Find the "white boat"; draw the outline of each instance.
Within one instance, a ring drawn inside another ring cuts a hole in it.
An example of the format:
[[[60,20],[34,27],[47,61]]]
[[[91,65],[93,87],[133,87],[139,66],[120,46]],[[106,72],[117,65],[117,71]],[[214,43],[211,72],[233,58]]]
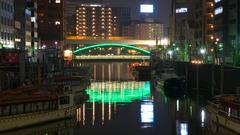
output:
[[[240,134],[240,96],[230,95],[221,95],[223,96],[218,96],[213,98],[209,103],[207,106],[208,118],[210,123],[213,122],[222,126],[223,127]]]

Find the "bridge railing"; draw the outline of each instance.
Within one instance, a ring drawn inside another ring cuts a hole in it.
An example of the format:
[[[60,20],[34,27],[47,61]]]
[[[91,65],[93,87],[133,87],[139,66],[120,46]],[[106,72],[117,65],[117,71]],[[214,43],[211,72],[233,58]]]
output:
[[[82,56],[77,56],[74,58],[78,59],[82,59],[86,60],[90,59],[88,60],[95,59],[133,59],[140,60],[138,59],[149,60],[150,58],[150,56],[146,56],[134,55],[129,56],[131,55],[80,55]]]

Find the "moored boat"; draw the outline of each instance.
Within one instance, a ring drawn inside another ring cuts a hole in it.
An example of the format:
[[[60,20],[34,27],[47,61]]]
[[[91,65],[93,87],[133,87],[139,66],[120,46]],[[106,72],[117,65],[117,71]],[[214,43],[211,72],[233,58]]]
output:
[[[0,93],[0,132],[21,128],[42,123],[71,117],[75,115],[76,109],[84,100],[87,100],[88,96],[85,92],[78,93],[80,92],[75,92],[69,91],[72,89],[65,89],[64,87],[56,85],[58,87],[36,88],[38,87],[21,88],[9,91],[4,93]]]
[[[222,126],[239,134],[240,134],[240,96],[232,95],[223,95],[215,97],[208,103],[207,108],[209,122],[214,122]]]

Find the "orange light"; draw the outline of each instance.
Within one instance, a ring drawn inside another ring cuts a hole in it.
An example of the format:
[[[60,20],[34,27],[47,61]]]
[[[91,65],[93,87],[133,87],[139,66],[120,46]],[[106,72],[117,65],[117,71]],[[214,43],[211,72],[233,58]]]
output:
[[[64,53],[64,60],[72,60],[72,58],[73,54],[71,50],[67,49],[69,50],[65,50]]]

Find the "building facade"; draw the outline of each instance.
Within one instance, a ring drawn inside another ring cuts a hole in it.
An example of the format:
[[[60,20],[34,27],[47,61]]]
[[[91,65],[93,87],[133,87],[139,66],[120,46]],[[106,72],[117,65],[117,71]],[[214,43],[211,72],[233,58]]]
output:
[[[157,39],[159,40],[163,38],[164,38],[164,31],[163,24],[159,22],[137,22],[133,23],[131,27],[135,28],[134,29],[134,37],[135,39],[146,40],[157,40]]]
[[[130,10],[129,8],[113,7],[103,5],[95,4],[82,4],[76,11],[76,35],[79,36],[86,36],[99,37],[106,38],[104,37],[118,36],[122,36],[123,34],[123,27],[129,25],[130,23]]]
[[[215,25],[214,23],[215,29],[214,27],[215,32],[216,46],[217,51],[222,63],[240,65],[240,60],[239,49],[240,51],[239,42],[240,24],[239,20],[240,14],[240,2],[237,0],[215,0],[214,19]]]
[[[14,48],[15,46],[14,42],[15,38],[14,33],[14,0],[0,0],[0,49],[3,48]]]
[[[63,44],[63,41],[65,33],[64,34],[65,30],[64,11],[64,0],[38,0],[38,24],[39,28],[38,30],[39,36],[41,40],[41,47],[44,48],[48,47],[55,48],[61,48]]]
[[[195,29],[195,33],[194,35],[196,44],[199,46],[203,46],[210,49],[213,42],[214,34],[214,0],[196,0],[194,4],[194,13]]]
[[[37,13],[37,1],[33,0],[27,0],[29,1],[23,0],[19,0],[14,2],[14,7],[15,13],[14,11],[15,27],[15,38],[16,48],[21,50],[23,51],[24,49],[27,53],[26,57],[27,55],[30,59],[31,58],[35,57],[35,55],[39,47],[38,41],[39,42],[38,36]]]

